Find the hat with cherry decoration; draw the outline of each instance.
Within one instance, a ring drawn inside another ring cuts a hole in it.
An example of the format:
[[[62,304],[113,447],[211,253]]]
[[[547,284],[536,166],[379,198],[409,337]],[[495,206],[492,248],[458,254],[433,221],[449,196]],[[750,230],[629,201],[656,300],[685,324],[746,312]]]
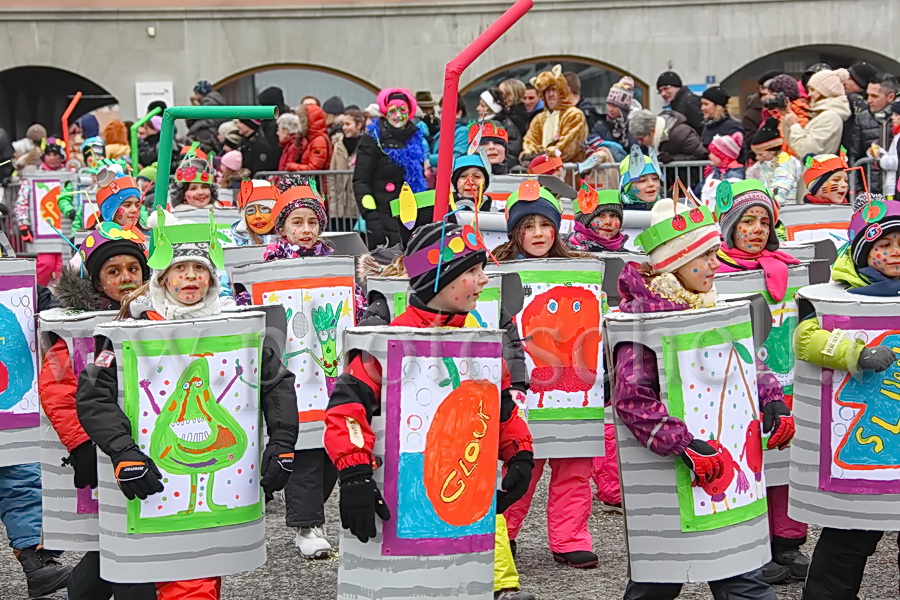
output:
[[[721,242],[721,237],[711,212],[706,206],[686,206],[669,199],[662,199],[653,206],[650,217],[651,225],[636,238],[636,243],[648,254],[653,271],[658,274],[670,273],[712,249],[718,248]]]

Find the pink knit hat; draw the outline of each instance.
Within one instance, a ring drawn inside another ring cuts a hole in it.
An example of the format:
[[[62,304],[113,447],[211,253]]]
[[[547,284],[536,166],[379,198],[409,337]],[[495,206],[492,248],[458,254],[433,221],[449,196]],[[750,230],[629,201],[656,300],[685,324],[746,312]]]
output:
[[[716,135],[709,145],[709,151],[724,162],[729,163],[736,160],[740,155],[743,142],[743,135],[740,131],[733,134],[725,136]]]
[[[377,97],[377,102],[382,115],[386,116],[389,106],[394,102],[399,101],[408,105],[410,117],[415,115],[417,110],[417,103],[414,96],[409,90],[402,88],[388,88],[381,90]]]
[[[234,172],[239,171],[242,167],[242,154],[236,150],[232,150],[223,155],[220,162],[221,166],[229,169]]]

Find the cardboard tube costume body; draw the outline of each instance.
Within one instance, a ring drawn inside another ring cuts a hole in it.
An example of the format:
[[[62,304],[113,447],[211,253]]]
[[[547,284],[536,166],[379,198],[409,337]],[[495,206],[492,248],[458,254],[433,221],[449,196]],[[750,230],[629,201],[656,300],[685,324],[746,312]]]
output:
[[[762,295],[769,307],[773,326],[764,344],[757,349],[756,356],[767,365],[783,388],[784,400],[788,407],[792,407],[794,393],[795,353],[793,345],[794,333],[798,324],[798,315],[797,306],[794,296],[799,289],[809,284],[809,271],[807,265],[788,266],[787,290],[781,302],[775,302],[767,291],[764,271],[758,270],[717,274],[715,278],[716,289],[721,296],[758,294]],[[766,483],[770,486],[787,485],[789,477],[790,451],[765,450],[764,464]],[[764,436],[762,441],[764,450],[768,437]]]
[[[852,214],[852,208],[849,204],[837,205],[817,205],[803,204],[801,205],[787,205],[779,209],[780,219],[785,226],[787,241],[806,241],[829,240],[839,249],[847,243],[847,232]]]
[[[62,466],[62,460],[69,457],[69,452],[61,442],[59,436],[42,409],[41,414],[41,455],[43,523],[43,542],[45,547],[52,550],[73,551],[95,551],[99,549],[98,489],[76,489],[73,484],[73,468]],[[39,316],[39,329],[42,352],[46,352],[52,345],[51,333],[63,340],[67,348],[74,374],[77,380],[85,365],[93,361],[95,347],[93,333],[97,325],[113,321],[118,313],[111,311],[82,312],[58,308],[42,312]]]
[[[260,364],[266,319],[264,313],[247,311],[200,319],[172,321],[119,321],[98,326],[94,334],[110,339],[115,353],[119,404],[130,421],[135,444],[152,459],[163,475],[164,491],[142,500],[127,500],[118,487],[110,458],[99,452],[98,471],[99,485],[101,577],[116,583],[139,583],[149,579],[182,580],[228,575],[255,569],[266,562],[263,498],[259,478],[262,445],[260,405]]]
[[[865,372],[855,375],[797,360],[794,412],[797,431],[792,444],[789,513],[792,518],[832,528],[889,531],[900,529],[900,447],[896,430],[900,418],[897,414],[897,361],[884,372]],[[802,288],[797,297],[802,312],[811,304],[823,329],[834,332],[836,341],[844,337],[865,341],[867,346],[884,345],[894,348],[900,347],[900,311],[895,298],[849,294],[841,284],[831,283]]]
[[[374,456],[384,464],[373,473],[392,515],[390,521],[377,521],[377,536],[364,544],[346,530],[342,530],[338,579],[338,600],[447,598],[470,600],[491,600],[493,596],[497,461],[499,445],[502,332],[496,329],[424,329],[393,327],[352,328],[345,333],[344,348],[368,352],[383,365],[381,412],[372,419],[371,426],[375,436]]]
[[[613,313],[604,320],[609,349],[621,344],[641,344],[654,351],[660,380],[660,399],[671,415],[684,420],[693,435],[721,446],[726,469],[721,479],[705,486],[691,486],[691,473],[678,456],[659,456],[640,444],[617,417],[616,428],[631,579],[637,582],[676,583],[721,580],[757,569],[770,559],[765,477],[762,471],[762,447],[758,436],[751,435],[760,420],[750,307],[745,301],[714,308],[638,314]]]
[[[323,256],[292,259],[242,265],[232,270],[233,282],[245,285],[255,305],[280,304],[284,306],[288,324],[288,336],[282,362],[296,377],[296,391],[300,429],[296,449],[323,448],[324,416],[332,389],[343,368],[343,331],[355,325],[355,266],[353,257]]]
[[[503,279],[502,274],[488,274],[488,281],[480,295],[475,310],[470,312],[466,323],[466,327],[477,327],[500,328],[500,316]],[[380,292],[386,299],[392,320],[405,311],[408,305],[409,289],[409,280],[405,278],[381,277],[369,277],[366,281],[367,292]]]
[[[603,429],[604,399],[604,368],[601,331],[602,315],[601,311],[604,263],[590,259],[564,259],[553,258],[516,261],[488,265],[489,272],[518,273],[522,282],[524,297],[523,308],[515,317],[526,354],[526,362],[531,378],[526,414],[533,437],[535,458],[573,458],[603,456],[605,452]]]

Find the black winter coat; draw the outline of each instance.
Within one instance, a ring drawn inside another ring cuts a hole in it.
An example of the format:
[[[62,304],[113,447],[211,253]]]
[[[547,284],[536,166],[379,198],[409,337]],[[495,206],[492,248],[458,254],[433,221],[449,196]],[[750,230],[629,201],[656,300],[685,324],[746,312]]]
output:
[[[206,152],[215,152],[219,150],[218,133],[218,127],[226,121],[223,119],[198,119],[196,120],[187,120],[189,128],[187,134],[189,141],[197,141],[201,143],[201,149]],[[202,98],[199,105],[204,107],[215,106],[226,106],[225,98],[218,91],[213,91]]]
[[[682,87],[672,100],[670,104],[670,109],[683,115],[690,126],[699,134],[703,128],[703,116],[700,108],[701,102],[701,98],[692,93],[688,87]]]
[[[600,117],[592,129],[592,133],[597,135],[604,140],[618,143],[622,146],[626,154],[630,153],[631,146],[637,142],[630,134],[626,120],[625,137],[615,135],[607,120],[607,115],[600,115]]]
[[[701,133],[701,140],[704,146],[708,149],[710,143],[716,135],[723,136],[732,135],[737,132],[742,133],[746,138],[746,134],[741,124],[736,120],[727,116],[723,119],[715,122],[708,121],[704,122],[704,127]],[[743,162],[744,153],[743,150],[741,154],[738,158],[739,162]]]
[[[867,151],[873,144],[877,144],[885,150],[889,149],[894,136],[892,125],[891,110],[889,106],[883,112],[875,114],[868,110],[856,115],[849,152],[851,164],[867,156]],[[873,169],[868,180],[869,191],[873,193],[883,193],[883,181],[882,172]]]
[[[76,396],[76,407],[79,421],[89,436],[106,455],[113,456],[136,445],[132,432],[131,422],[118,405],[118,392],[117,369],[114,360],[110,367],[101,367],[92,362],[86,365],[80,376]],[[294,448],[298,437],[298,417],[295,391],[295,376],[284,367],[280,359],[271,348],[264,347],[262,362],[262,375],[260,381],[260,400],[270,442],[278,442],[286,447]],[[108,339],[98,336],[96,356],[105,350],[112,350],[112,344]]]
[[[588,128],[589,132],[600,119],[600,115],[595,106],[588,100],[582,97],[576,107],[582,111],[586,118]]]
[[[509,108],[509,118],[514,123],[520,134],[520,139],[524,138],[530,121],[528,113],[523,103],[520,102]]]
[[[405,170],[387,155],[369,134],[361,136],[357,148],[353,182],[354,195],[361,215],[365,221],[367,234],[367,246],[371,250],[379,246],[401,244],[405,246],[412,232],[401,225],[399,219],[392,216],[390,201],[398,198],[405,179]],[[410,121],[401,129],[393,128],[382,117],[377,123],[383,148],[404,148],[418,130],[416,124]],[[433,218],[433,208],[419,210],[417,217],[416,226],[431,222]],[[376,209],[372,210],[362,206],[362,200],[367,195],[371,195],[375,200]]]
[[[708,156],[708,152],[701,140],[699,134],[690,127],[682,113],[670,111],[663,111],[660,115],[665,123],[665,130],[662,136],[658,150],[660,162],[665,163],[676,161],[683,161],[702,160]]]
[[[0,166],[0,183],[12,175],[15,166],[12,163],[14,152],[11,142],[5,129],[0,128]],[[6,161],[11,161],[4,165],[3,165]]]
[[[249,138],[244,139],[239,150],[242,155],[242,166],[250,171],[252,176],[261,171],[274,171],[278,169],[279,160],[281,155],[281,147],[277,146],[273,149],[269,144],[265,136],[261,131],[258,131]]]

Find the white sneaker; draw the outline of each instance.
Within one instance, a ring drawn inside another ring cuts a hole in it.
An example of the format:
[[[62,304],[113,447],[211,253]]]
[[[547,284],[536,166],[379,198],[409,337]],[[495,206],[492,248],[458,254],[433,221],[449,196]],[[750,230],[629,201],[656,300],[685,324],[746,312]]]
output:
[[[332,549],[325,536],[324,527],[320,526],[306,528],[299,528],[295,538],[295,545],[302,556],[307,559],[323,559],[329,557]]]

